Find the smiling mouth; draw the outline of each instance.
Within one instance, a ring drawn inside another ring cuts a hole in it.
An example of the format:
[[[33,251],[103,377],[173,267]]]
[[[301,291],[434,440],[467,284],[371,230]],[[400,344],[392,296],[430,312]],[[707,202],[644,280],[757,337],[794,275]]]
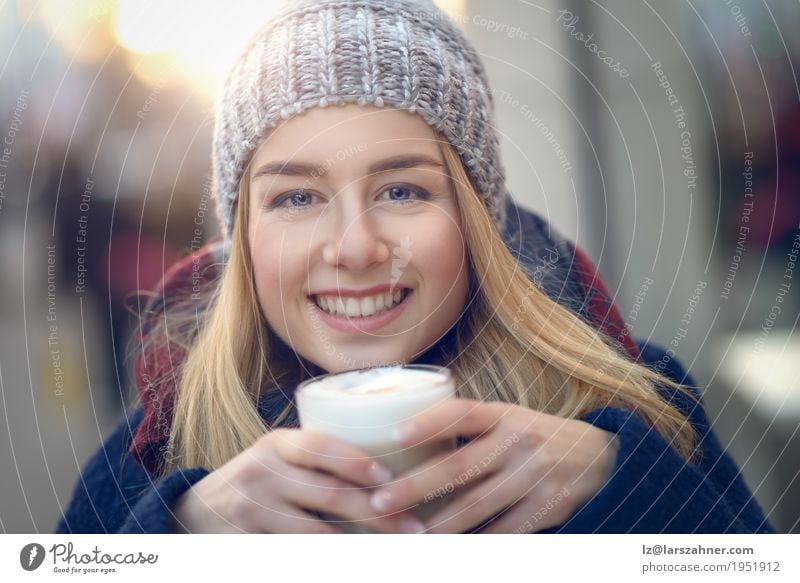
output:
[[[406,288],[396,290],[392,293],[378,294],[361,298],[348,297],[320,296],[313,295],[309,297],[320,309],[333,316],[351,318],[367,318],[381,315],[394,309],[405,301],[408,296],[412,293],[411,289]]]

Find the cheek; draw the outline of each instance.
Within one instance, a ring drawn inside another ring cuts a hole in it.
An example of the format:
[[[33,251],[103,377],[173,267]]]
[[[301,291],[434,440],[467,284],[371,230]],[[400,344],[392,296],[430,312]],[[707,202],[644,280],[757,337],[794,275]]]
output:
[[[418,269],[426,275],[426,279],[430,282],[436,282],[436,288],[441,290],[441,293],[447,293],[451,288],[454,292],[467,277],[467,266],[465,252],[465,243],[460,228],[450,216],[439,217],[435,224],[420,225],[416,239],[419,243],[417,254],[419,258],[417,262]],[[411,252],[416,252],[412,247]]]

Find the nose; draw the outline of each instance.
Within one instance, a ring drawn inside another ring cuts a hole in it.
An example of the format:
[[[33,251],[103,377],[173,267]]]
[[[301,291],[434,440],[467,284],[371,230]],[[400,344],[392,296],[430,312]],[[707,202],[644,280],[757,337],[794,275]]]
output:
[[[390,255],[389,247],[381,235],[380,228],[367,210],[360,208],[351,213],[343,212],[338,218],[334,218],[330,236],[323,249],[323,259],[330,265],[336,267],[343,267],[355,271],[362,271],[374,265],[387,261]]]

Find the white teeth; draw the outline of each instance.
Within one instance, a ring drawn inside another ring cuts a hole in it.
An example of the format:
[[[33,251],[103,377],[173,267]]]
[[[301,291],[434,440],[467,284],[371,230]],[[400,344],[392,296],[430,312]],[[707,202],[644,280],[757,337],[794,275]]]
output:
[[[348,298],[346,306],[346,315],[349,317],[357,317],[361,315],[360,305],[359,301],[352,297]]]
[[[361,300],[361,306],[360,304],[361,312],[361,316],[371,316],[376,312],[374,302],[372,297],[366,297]]]
[[[316,297],[315,301],[320,308],[331,314],[350,317],[365,317],[373,315],[392,308],[404,298],[407,292],[399,289],[393,293],[389,292],[373,296],[369,296],[358,299],[350,297],[345,300],[340,297]]]

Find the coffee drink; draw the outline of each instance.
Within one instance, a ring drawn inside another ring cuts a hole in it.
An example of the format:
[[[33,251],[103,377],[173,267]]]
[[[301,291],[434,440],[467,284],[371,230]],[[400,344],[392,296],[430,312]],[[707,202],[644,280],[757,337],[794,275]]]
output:
[[[390,470],[397,476],[417,466],[434,455],[455,447],[455,440],[438,440],[411,447],[399,446],[391,436],[394,427],[445,400],[455,397],[454,381],[448,368],[414,364],[370,368],[325,375],[304,381],[295,392],[301,428],[327,434],[360,448]],[[423,520],[434,513],[448,497],[436,497],[409,510]],[[350,532],[372,532],[354,523],[341,523],[342,528]]]

